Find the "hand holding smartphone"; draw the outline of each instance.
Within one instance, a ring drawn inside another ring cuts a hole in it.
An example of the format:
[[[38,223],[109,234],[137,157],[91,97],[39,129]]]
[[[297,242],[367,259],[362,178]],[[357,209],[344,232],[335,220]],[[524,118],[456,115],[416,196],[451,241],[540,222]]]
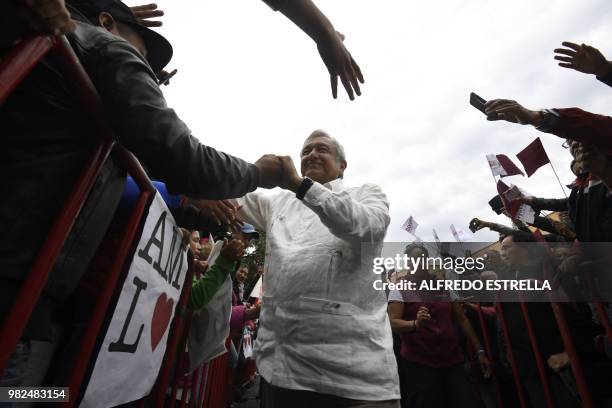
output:
[[[484,114],[486,115],[485,110],[485,105],[487,101],[478,95],[471,91],[470,96],[470,104],[480,111]]]

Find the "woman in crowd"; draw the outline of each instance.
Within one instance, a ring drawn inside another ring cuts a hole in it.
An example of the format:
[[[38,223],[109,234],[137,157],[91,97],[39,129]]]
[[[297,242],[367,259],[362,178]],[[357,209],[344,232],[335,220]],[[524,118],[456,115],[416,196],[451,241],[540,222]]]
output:
[[[401,360],[397,363],[402,366],[400,371],[403,377],[402,405],[413,408],[462,407],[481,407],[482,405],[475,388],[469,381],[464,366],[464,356],[458,331],[460,329],[477,352],[479,362],[485,376],[489,377],[489,363],[482,347],[460,304],[451,301],[449,294],[445,291],[422,293],[390,291],[388,311],[393,331],[401,335]],[[410,258],[427,257],[429,252],[422,245],[412,244],[405,251]],[[419,282],[430,278],[428,270],[420,268],[413,271],[408,279]]]

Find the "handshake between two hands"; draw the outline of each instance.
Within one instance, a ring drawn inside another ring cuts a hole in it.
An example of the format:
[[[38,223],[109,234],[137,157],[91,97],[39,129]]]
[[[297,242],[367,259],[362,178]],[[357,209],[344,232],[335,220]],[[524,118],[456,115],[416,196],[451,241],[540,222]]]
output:
[[[294,163],[290,156],[281,156],[270,154],[265,154],[253,164],[258,168],[259,174],[259,179],[258,186],[264,188],[271,188],[278,187],[296,192],[303,180],[298,174]]]

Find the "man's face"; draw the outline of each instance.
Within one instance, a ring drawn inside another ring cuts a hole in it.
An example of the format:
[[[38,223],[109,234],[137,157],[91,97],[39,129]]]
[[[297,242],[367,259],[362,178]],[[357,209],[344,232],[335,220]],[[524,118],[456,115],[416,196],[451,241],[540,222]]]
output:
[[[301,150],[301,171],[302,175],[322,184],[339,178],[346,167],[346,161],[339,161],[337,158],[337,153],[335,148],[330,139],[323,136],[310,138]]]
[[[242,283],[246,280],[248,273],[248,268],[243,266],[244,267],[240,267],[238,271],[236,273],[236,279],[237,283]]]
[[[510,264],[514,266],[521,264],[524,258],[524,250],[517,245],[514,241],[512,236],[508,236],[502,241],[501,245],[502,257]]]
[[[246,247],[250,246],[253,240],[253,239],[250,235],[245,233],[241,231],[238,231],[233,234],[233,238],[240,240],[245,246]]]

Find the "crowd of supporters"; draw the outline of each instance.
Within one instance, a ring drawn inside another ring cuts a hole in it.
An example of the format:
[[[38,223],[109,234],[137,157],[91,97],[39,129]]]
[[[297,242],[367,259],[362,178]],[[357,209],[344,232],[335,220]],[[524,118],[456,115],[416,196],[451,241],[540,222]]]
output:
[[[523,303],[480,298],[478,304],[469,296],[454,296],[447,292],[429,294],[429,298],[415,298],[399,291],[389,292],[389,315],[396,338],[396,353],[402,391],[402,404],[406,407],[520,406],[518,386],[525,395],[525,403],[533,407],[546,407],[549,401],[556,407],[579,407],[586,403],[576,384],[584,378],[596,407],[612,406],[612,395],[606,380],[612,373],[612,340],[609,332],[612,310],[610,302],[610,247],[612,227],[612,159],[610,148],[612,137],[612,118],[573,108],[530,110],[513,100],[496,99],[484,103],[484,112],[490,121],[502,120],[523,125],[532,125],[536,130],[558,136],[572,157],[571,168],[576,178],[569,186],[571,193],[567,198],[543,198],[522,194],[516,200],[531,207],[535,213],[533,222],[526,222],[509,211],[509,199],[500,192],[489,203],[494,211],[509,217],[510,226],[474,218],[468,225],[473,232],[486,228],[500,233],[498,248],[485,251],[486,268],[462,279],[552,279],[566,297],[567,302],[553,304],[544,301]],[[596,76],[602,83],[612,86],[612,64],[594,47],[565,42],[555,52],[560,66]],[[565,343],[555,314],[558,310],[563,314],[583,373],[578,372]],[[443,271],[418,271],[395,273],[392,279],[420,280],[434,277],[440,279],[449,278]],[[412,244],[405,253],[416,258],[427,253],[427,248],[421,244]],[[485,351],[485,334],[489,339]]]
[[[610,293],[609,282],[596,273],[606,273],[611,251],[602,244],[612,242],[612,118],[573,108],[530,110],[514,101],[498,99],[485,103],[486,118],[531,126],[565,140],[575,176],[569,198],[518,197],[537,213],[532,224],[516,219],[506,209],[503,197],[494,209],[511,217],[512,227],[473,218],[469,226],[474,232],[486,227],[500,233],[500,249],[486,252],[486,269],[471,279],[545,279],[550,272],[567,294],[583,294],[579,300],[561,303],[476,301],[444,291],[432,292],[420,299],[408,298],[400,290],[388,293],[388,316],[394,338],[403,407],[478,407],[519,406],[523,393],[529,406],[579,407],[585,399],[578,383],[584,379],[597,406],[612,406],[612,393],[606,382],[612,372],[612,343],[605,327],[612,318],[612,306],[603,299],[583,295],[592,278],[603,293]],[[245,255],[260,236],[253,226],[240,220],[238,203],[231,201],[259,188],[282,187],[283,160],[274,155],[263,155],[254,165],[200,143],[165,101],[159,86],[168,84],[173,73],[163,71],[173,55],[170,42],[149,28],[161,24],[149,19],[163,14],[152,5],[129,8],[118,0],[32,0],[28,4],[7,0],[0,7],[0,59],[6,57],[17,41],[33,30],[66,37],[99,94],[112,132],[141,162],[180,228],[195,268],[187,307],[194,313],[207,307],[230,275],[232,283],[231,316],[229,320],[229,365],[234,371],[234,398],[240,401],[244,387],[252,385],[256,374],[249,344],[257,335],[260,303],[256,285],[263,272],[262,266]],[[0,317],[7,316],[48,232],[96,144],[87,110],[74,99],[71,86],[51,58],[44,58],[0,107],[4,159],[0,165],[5,200],[0,205]],[[104,275],[117,249],[117,235],[138,198],[139,188],[110,157],[104,166],[61,253],[23,333],[0,378],[0,386],[64,385],[75,357],[75,346],[82,338]],[[338,77],[351,99],[360,94],[361,71],[343,44],[343,37],[310,1],[264,0],[285,15],[316,42],[321,57],[330,74],[333,97],[337,96]],[[592,75],[612,87],[612,64],[594,47],[567,43],[555,51],[561,66]],[[421,268],[394,280],[448,279],[447,271],[431,271]],[[405,249],[409,257],[428,256],[428,248],[417,243]],[[570,350],[559,323],[558,312],[564,316],[574,350]],[[223,242],[219,255],[211,259],[213,241]],[[174,378],[187,389],[188,378]],[[541,211],[554,211],[559,217],[544,216]],[[576,372],[576,361],[582,368],[583,373]]]

